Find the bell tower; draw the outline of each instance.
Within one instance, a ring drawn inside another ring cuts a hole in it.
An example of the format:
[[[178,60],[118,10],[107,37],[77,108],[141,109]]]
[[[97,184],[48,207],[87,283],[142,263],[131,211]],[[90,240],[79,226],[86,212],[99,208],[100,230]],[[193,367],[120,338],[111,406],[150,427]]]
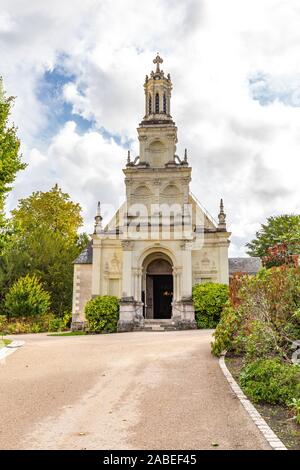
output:
[[[170,74],[168,74],[166,78],[164,72],[160,67],[164,60],[158,54],[153,61],[156,66],[156,70],[151,72],[150,77],[146,76],[144,85],[145,95],[145,115],[137,130],[140,144],[140,164],[153,167],[163,167],[174,162],[177,139],[177,129],[171,115],[171,98],[172,84]]]
[[[123,171],[125,176],[127,207],[131,218],[137,209],[136,205],[142,205],[147,211],[145,219],[160,211],[157,206],[166,204],[173,207],[177,205],[176,214],[182,213],[186,217],[186,207],[189,201],[189,185],[191,178],[191,168],[188,163],[186,150],[182,159],[176,154],[177,134],[177,128],[170,113],[172,84],[170,74],[166,76],[160,67],[163,61],[158,53],[153,61],[156,67],[145,80],[144,86],[145,96],[145,114],[137,129],[139,142],[139,156],[132,159],[129,151],[128,154],[126,167]]]

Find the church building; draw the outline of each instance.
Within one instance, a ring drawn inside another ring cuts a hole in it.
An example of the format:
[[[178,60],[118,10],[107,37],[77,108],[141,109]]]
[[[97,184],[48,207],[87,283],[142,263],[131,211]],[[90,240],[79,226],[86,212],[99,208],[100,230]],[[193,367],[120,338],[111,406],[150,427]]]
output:
[[[177,128],[171,114],[171,98],[172,84],[170,74],[165,75],[161,67],[163,61],[158,54],[154,60],[155,68],[145,80],[145,114],[137,130],[139,142],[139,156],[132,157],[129,151],[123,172],[125,176],[126,200],[106,226],[102,225],[101,209],[99,202],[95,219],[95,227],[91,242],[74,263],[73,313],[72,324],[73,329],[79,329],[85,326],[84,308],[87,300],[100,295],[116,295],[120,300],[120,316],[118,324],[118,332],[153,329],[186,329],[195,328],[195,317],[192,299],[192,288],[195,284],[208,282],[229,283],[228,261],[229,233],[226,228],[226,219],[222,199],[217,222],[210,216],[191,192],[190,187],[192,169],[189,165],[187,151],[181,156],[176,155]]]

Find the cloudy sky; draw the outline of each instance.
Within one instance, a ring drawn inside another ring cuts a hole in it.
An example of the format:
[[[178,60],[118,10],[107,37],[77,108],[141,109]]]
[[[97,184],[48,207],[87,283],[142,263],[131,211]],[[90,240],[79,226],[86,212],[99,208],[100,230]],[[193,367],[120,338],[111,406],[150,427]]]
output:
[[[224,198],[229,227],[232,232],[231,256],[242,256],[245,252],[245,244],[269,215],[300,211],[299,160],[300,148],[300,1],[295,0],[154,0],[150,2],[135,0],[54,0],[50,2],[13,0],[0,0],[0,71],[8,94],[17,96],[13,112],[13,119],[18,128],[24,159],[29,164],[27,169],[18,175],[13,191],[8,200],[8,209],[15,207],[19,198],[28,196],[34,190],[47,190],[56,183],[83,207],[86,230],[91,231],[97,200],[117,206],[124,195],[122,167],[129,147],[134,155],[138,153],[136,128],[144,113],[143,77],[153,68],[152,61],[158,50],[162,56],[164,72],[170,72],[173,83],[172,114],[178,128],[178,154],[182,155],[186,146],[193,169],[192,191],[213,216],[217,215],[220,196]]]

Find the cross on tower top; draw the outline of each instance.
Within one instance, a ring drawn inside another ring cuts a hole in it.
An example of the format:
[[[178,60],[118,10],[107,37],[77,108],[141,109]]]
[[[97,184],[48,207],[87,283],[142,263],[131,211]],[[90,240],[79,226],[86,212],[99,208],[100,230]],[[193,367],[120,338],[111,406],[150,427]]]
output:
[[[159,73],[160,71],[160,64],[164,63],[163,62],[163,60],[159,55],[159,53],[157,53],[157,55],[153,61],[154,64],[156,64],[156,73]]]

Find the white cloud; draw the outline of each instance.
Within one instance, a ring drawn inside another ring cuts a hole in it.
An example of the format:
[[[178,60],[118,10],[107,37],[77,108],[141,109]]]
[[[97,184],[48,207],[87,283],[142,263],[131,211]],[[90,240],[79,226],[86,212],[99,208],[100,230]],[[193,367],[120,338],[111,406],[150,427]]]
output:
[[[126,159],[124,148],[113,141],[104,139],[96,130],[103,128],[123,141],[134,139],[133,150],[138,153],[136,128],[144,113],[143,83],[145,74],[150,72],[154,54],[159,50],[164,58],[163,70],[170,72],[173,81],[172,114],[178,126],[179,137],[178,154],[187,146],[193,169],[192,190],[213,215],[217,214],[219,198],[223,196],[233,233],[231,254],[243,254],[244,246],[268,215],[300,211],[299,166],[300,128],[300,109],[297,102],[299,78],[300,6],[298,1],[250,0],[191,0],[184,2],[177,0],[155,0],[148,2],[115,0],[53,1],[43,5],[37,0],[23,3],[16,0],[3,0],[0,16],[0,67],[8,93],[18,96],[13,115],[23,142],[24,158],[31,163],[27,170],[18,176],[13,194],[9,197],[9,206],[13,207],[18,197],[26,195],[33,190],[46,189],[56,181],[84,207],[87,223],[91,222],[96,201],[100,198],[110,202],[124,192],[121,169]],[[75,78],[64,86],[62,94],[74,111],[95,122],[94,130],[81,134],[72,122],[65,123],[50,142],[42,142],[41,136],[47,124],[48,107],[37,97],[36,91],[44,72],[60,65]],[[256,73],[266,77],[263,85],[255,89],[256,93],[269,92],[275,97],[265,107],[255,98],[249,81]]]
[[[18,191],[13,191],[10,197],[10,206],[14,207],[17,203],[17,196],[27,197],[32,190],[47,190],[57,183],[64,191],[69,193],[73,200],[80,202],[84,209],[83,214],[87,222],[86,228],[91,231],[96,208],[96,202],[100,200],[113,205],[116,210],[124,197],[124,193],[122,175],[120,171],[125,155],[120,152],[120,147],[112,140],[105,140],[98,132],[90,131],[80,135],[77,131],[75,122],[69,121],[51,141],[45,155],[35,148],[28,151],[28,168],[18,176]]]

